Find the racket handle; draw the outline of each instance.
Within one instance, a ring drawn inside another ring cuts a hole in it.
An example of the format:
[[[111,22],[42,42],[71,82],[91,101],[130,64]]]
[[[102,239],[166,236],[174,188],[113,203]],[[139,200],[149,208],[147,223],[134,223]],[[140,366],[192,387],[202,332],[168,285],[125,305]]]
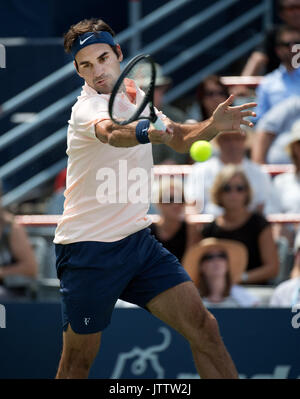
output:
[[[153,124],[156,130],[166,131],[166,127],[160,118],[157,118],[157,119]]]

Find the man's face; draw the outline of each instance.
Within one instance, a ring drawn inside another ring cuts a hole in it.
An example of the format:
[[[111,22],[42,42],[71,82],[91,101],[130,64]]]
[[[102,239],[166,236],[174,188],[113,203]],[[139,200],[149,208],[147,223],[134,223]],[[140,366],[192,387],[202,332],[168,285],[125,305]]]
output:
[[[294,44],[300,44],[300,33],[294,32],[284,32],[279,39],[279,43],[277,44],[276,49],[277,54],[281,61],[285,66],[290,67],[292,64],[292,59],[295,55],[295,54],[292,50]]]
[[[282,5],[282,9],[280,13],[280,16],[283,21],[288,25],[294,28],[295,29],[300,31],[300,0],[285,0]]]
[[[77,73],[85,80],[87,84],[98,92],[104,94],[110,94],[114,85],[120,74],[120,62],[124,59],[119,45],[117,45],[118,57],[108,44],[97,43],[85,47],[78,52],[75,57],[78,67]]]

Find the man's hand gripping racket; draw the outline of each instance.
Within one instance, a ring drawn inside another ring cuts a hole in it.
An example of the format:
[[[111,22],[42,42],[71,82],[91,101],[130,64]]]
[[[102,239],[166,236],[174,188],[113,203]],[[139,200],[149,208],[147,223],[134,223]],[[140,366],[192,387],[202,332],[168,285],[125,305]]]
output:
[[[136,56],[126,65],[115,84],[110,97],[109,104],[109,114],[112,121],[119,125],[126,125],[136,121],[150,121],[154,127],[149,126],[149,122],[144,125],[145,132],[152,143],[167,143],[173,137],[172,123],[166,118],[164,123],[156,114],[153,102],[156,74],[156,70],[154,62],[150,55],[141,54]],[[136,86],[140,87],[145,94],[143,98],[137,98],[138,94],[136,90]],[[139,127],[144,128],[140,122]]]

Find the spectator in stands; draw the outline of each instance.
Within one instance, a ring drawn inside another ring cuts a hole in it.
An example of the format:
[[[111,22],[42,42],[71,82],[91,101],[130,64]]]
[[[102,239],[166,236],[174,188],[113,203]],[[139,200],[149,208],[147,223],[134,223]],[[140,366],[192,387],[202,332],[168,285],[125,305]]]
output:
[[[65,190],[66,186],[66,180],[67,168],[63,168],[56,177],[54,183],[54,192],[59,192],[63,190]]]
[[[286,149],[290,155],[293,162],[295,168],[293,173],[285,173],[278,175],[274,178],[274,186],[281,203],[282,212],[289,213],[300,213],[300,117],[294,124],[292,128],[289,141]]]
[[[271,108],[285,99],[294,95],[300,95],[300,69],[297,63],[294,62],[296,54],[293,50],[294,45],[300,43],[300,30],[286,26],[282,26],[278,31],[276,35],[276,51],[280,60],[280,66],[272,72],[266,75],[262,80],[257,90],[257,101],[258,105],[256,109],[257,119],[261,118]]]
[[[186,198],[189,202],[196,201],[198,212],[202,211],[206,213],[214,214],[216,216],[221,214],[223,210],[211,201],[210,194],[211,187],[216,176],[222,169],[224,165],[231,164],[240,165],[243,169],[249,180],[253,191],[253,197],[251,203],[249,204],[250,210],[257,210],[262,211],[266,214],[280,212],[280,204],[273,187],[270,176],[263,171],[260,166],[250,160],[246,156],[246,135],[238,133],[233,133],[219,134],[216,138],[216,143],[219,148],[219,154],[204,163],[195,163],[189,176],[188,176],[185,188],[185,194]]]
[[[159,64],[155,64],[156,68],[156,77],[154,93],[154,97],[153,101],[156,108],[161,111],[173,121],[183,123],[187,118],[185,112],[171,104],[167,104],[165,101],[165,95],[172,85],[172,81],[171,77],[163,75],[162,69]],[[167,159],[171,158],[178,164],[185,164],[189,162],[189,155],[181,153],[181,154],[176,152],[168,146],[164,145],[152,144],[153,160],[154,164],[161,164]],[[137,82],[142,89],[145,84],[142,80]]]
[[[170,88],[172,84],[172,79],[168,76],[164,76],[160,65],[156,63],[156,77],[154,95],[154,105],[166,115],[171,119],[176,122],[181,122],[181,123],[185,122],[186,118],[184,111],[170,104],[165,103],[165,97],[164,99],[166,93]]]
[[[185,207],[182,183],[180,180],[175,178],[171,179],[167,176],[163,176],[158,184],[154,188],[154,193],[153,197],[158,202],[156,205],[160,215],[160,219],[158,223],[153,223],[150,227],[154,236],[172,253],[180,260],[181,260],[186,250],[192,245],[199,240],[199,236],[195,224],[188,224],[185,220]]]
[[[64,193],[66,186],[66,175],[67,169],[65,168],[56,176],[54,184],[54,191],[50,198],[49,199],[46,207],[46,211],[48,214],[52,214],[59,215],[63,213],[64,205],[64,199],[65,201]]]
[[[273,26],[268,30],[262,43],[254,51],[249,58],[241,74],[243,76],[252,76],[261,75],[271,72],[278,67],[280,63],[280,59],[275,49],[276,47],[276,34],[278,30],[279,26]],[[290,27],[300,32],[300,0],[277,0],[277,12],[282,21]]]
[[[259,301],[248,292],[247,289],[236,284],[241,280],[246,268],[248,256],[247,249],[242,243],[231,240],[225,240],[213,238],[206,238],[201,241],[189,249],[183,260],[183,265],[190,275],[195,284],[198,288],[204,304],[208,307],[246,307],[258,305]]]
[[[261,214],[249,211],[248,206],[251,200],[252,192],[249,182],[242,168],[237,165],[226,165],[217,176],[212,187],[211,192],[213,202],[224,209],[224,214],[218,217],[212,222],[204,226],[201,233],[203,238],[212,237],[223,239],[230,239],[242,242],[248,249],[248,258],[247,271],[241,277],[240,283],[255,284],[265,284],[271,279],[277,276],[278,270],[278,257],[276,245],[272,236],[272,232],[270,224]]]
[[[291,279],[283,282],[277,286],[271,298],[270,302],[270,306],[279,307],[291,307],[296,304],[300,304],[300,229],[295,239],[294,252],[294,264],[293,269],[291,275]]]
[[[212,115],[214,111],[221,102],[224,102],[229,95],[229,92],[227,88],[221,81],[220,77],[216,75],[210,75],[201,82],[197,88],[196,93],[196,103],[191,111],[191,118],[198,120],[198,121],[207,119]]]
[[[291,278],[300,277],[300,256],[299,258],[300,252],[300,229],[298,226],[298,231],[295,237],[294,244],[294,262],[290,275]]]
[[[12,215],[7,212],[0,206],[0,301],[8,299],[18,298],[26,295],[27,286],[23,286],[18,284],[8,284],[12,276],[22,276],[34,278],[37,274],[37,264],[34,253],[25,230],[22,226],[15,222],[13,215]]]
[[[290,134],[291,128],[295,121],[300,118],[300,96],[293,96],[281,102],[273,107],[261,118],[256,126],[256,132],[252,148],[252,157],[253,161],[263,164],[266,163],[272,164],[289,163],[291,162],[291,158],[285,150],[285,148],[290,139]]]

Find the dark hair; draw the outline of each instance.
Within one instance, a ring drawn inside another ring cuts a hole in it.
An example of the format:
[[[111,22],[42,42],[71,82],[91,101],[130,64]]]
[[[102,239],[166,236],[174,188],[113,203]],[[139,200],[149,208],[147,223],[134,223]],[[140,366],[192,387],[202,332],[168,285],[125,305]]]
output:
[[[69,30],[64,36],[64,48],[67,53],[70,53],[73,45],[77,38],[81,35],[87,32],[92,32],[105,31],[110,33],[114,38],[115,34],[111,27],[101,19],[93,18],[91,19],[85,19],[71,26]],[[111,47],[115,54],[119,57],[119,55],[117,51],[116,46],[111,46]]]
[[[279,13],[280,12],[281,12],[284,7],[284,4],[285,0],[277,0],[276,3],[276,7]]]
[[[202,259],[200,259],[199,262],[199,291],[202,298],[208,297],[211,294],[205,275],[203,272],[201,267]],[[224,298],[225,297],[229,296],[232,284],[231,276],[229,270],[230,269],[228,269],[225,276],[226,282],[223,294]]]
[[[277,0],[276,3],[277,12],[279,13],[282,12],[283,9],[284,11],[286,0]]]
[[[3,224],[4,220],[4,215],[3,217],[4,210],[2,206],[2,205],[1,201],[2,203],[1,197],[2,199],[2,183],[0,180],[0,227]]]
[[[275,43],[276,45],[280,44],[282,35],[285,33],[295,33],[299,34],[299,31],[292,27],[284,24],[285,25],[280,25],[278,29],[276,30],[275,39]]]
[[[198,85],[196,92],[196,98],[200,108],[203,118],[203,119],[207,119],[212,115],[208,115],[203,105],[203,99],[205,95],[205,91],[206,85],[210,82],[211,82],[221,87],[227,97],[228,97],[229,93],[227,88],[221,81],[220,77],[216,75],[211,75],[207,77]]]
[[[289,146],[290,150],[289,149],[290,156],[292,160],[292,161],[295,165],[298,161],[297,152],[295,150],[294,144],[298,142],[300,142],[299,140],[297,141],[295,141]]]

